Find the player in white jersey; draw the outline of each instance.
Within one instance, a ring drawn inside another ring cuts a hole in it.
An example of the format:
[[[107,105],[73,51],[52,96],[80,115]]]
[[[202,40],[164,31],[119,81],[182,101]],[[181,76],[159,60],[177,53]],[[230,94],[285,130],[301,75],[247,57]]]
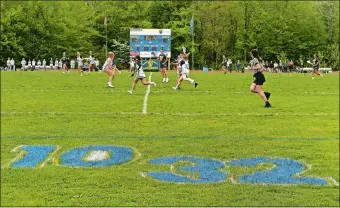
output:
[[[197,87],[198,83],[194,80],[188,77],[189,73],[189,65],[188,58],[189,54],[185,54],[184,53],[183,58],[180,62],[180,69],[181,71],[180,76],[178,80],[177,86],[173,87],[174,91],[175,90],[181,89],[180,88],[181,83],[183,80],[188,81],[195,86],[195,88]]]
[[[77,68],[78,72],[82,73],[81,74],[80,76],[83,76],[83,58],[78,50],[77,55]]]
[[[104,64],[102,68],[103,71],[106,72],[109,77],[109,79],[108,84],[107,82],[108,87],[113,88],[112,81],[115,75],[115,71],[116,71],[120,74],[121,72],[117,69],[114,58],[115,58],[115,53],[111,51],[108,54],[109,57]]]
[[[262,91],[262,88],[265,81],[266,81],[263,72],[263,66],[260,64],[259,59],[259,55],[257,50],[256,49],[252,49],[250,52],[250,55],[252,59],[251,64],[251,69],[252,69],[254,73],[253,78],[254,76],[254,80],[250,87],[250,91],[254,93],[257,93],[265,102],[265,108],[269,108],[272,106],[271,105],[268,100],[271,94],[272,93]]]
[[[131,90],[126,91],[131,94],[133,94],[134,88],[135,90],[136,85],[139,80],[141,81],[143,85],[152,85],[156,86],[156,83],[154,82],[146,81],[145,78],[145,74],[143,70],[142,64],[141,63],[141,59],[139,55],[137,55],[136,58],[136,69],[132,76],[136,73],[136,76],[132,84]]]
[[[92,70],[93,68],[94,70],[96,66],[95,59],[91,54],[89,57],[89,72],[93,71]]]

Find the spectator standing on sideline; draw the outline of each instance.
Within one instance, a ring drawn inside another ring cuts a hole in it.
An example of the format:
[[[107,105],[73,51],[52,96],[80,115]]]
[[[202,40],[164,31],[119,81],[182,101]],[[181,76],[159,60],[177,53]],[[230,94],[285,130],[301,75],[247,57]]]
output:
[[[41,69],[41,62],[39,58],[37,64],[38,67],[36,68]]]
[[[72,69],[76,68],[75,67],[75,59],[74,61],[73,56],[70,62],[71,68]]]
[[[47,70],[46,69],[46,60],[44,58],[42,64],[43,69]]]
[[[58,59],[56,57],[54,67],[56,69],[58,69]]]
[[[274,68],[274,64],[272,60],[271,62],[270,60],[269,67],[270,72],[273,72]]]
[[[28,62],[28,66],[27,70],[31,70],[32,68],[32,64],[30,58]]]
[[[24,70],[26,65],[26,61],[24,57],[21,62],[22,68],[21,66],[21,70]]]
[[[10,70],[11,66],[11,62],[10,58],[8,58],[7,63],[7,70]]]
[[[238,74],[241,67],[241,64],[239,60],[238,60],[236,64],[236,71]]]
[[[32,70],[35,70],[35,67],[36,63],[34,59],[32,61]]]
[[[135,62],[133,57],[130,62],[130,67],[129,72],[133,72],[135,67]]]
[[[50,69],[53,70],[53,59],[51,57],[50,62]]]
[[[11,62],[11,71],[15,71],[15,62],[13,58],[12,57],[10,64]]]
[[[294,61],[292,60],[290,60],[289,64],[289,68],[290,72],[292,72],[294,68]]]
[[[58,69],[62,69],[62,64],[63,66],[62,62],[62,59],[60,59],[58,63]]]
[[[278,64],[275,60],[274,65],[274,66],[273,70],[274,69],[273,71],[277,73],[278,71]]]
[[[269,64],[268,61],[265,61],[264,65],[265,71],[268,71]]]
[[[230,73],[232,73],[232,60],[230,59],[228,59],[228,68]]]

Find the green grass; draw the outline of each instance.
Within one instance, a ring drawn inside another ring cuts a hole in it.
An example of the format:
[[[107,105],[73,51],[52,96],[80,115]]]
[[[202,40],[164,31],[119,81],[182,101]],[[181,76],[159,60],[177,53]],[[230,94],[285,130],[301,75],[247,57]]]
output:
[[[264,88],[272,93],[271,101],[273,108],[265,110],[263,101],[255,94],[249,93],[249,87],[252,81],[252,74],[193,73],[190,75],[200,83],[197,89],[187,83],[183,84],[180,91],[174,91],[170,88],[175,85],[176,73],[170,73],[170,84],[161,83],[160,73],[153,73],[152,78],[157,84],[156,88],[152,87],[148,98],[147,115],[142,114],[144,96],[147,88],[138,83],[134,96],[125,92],[130,88],[132,80],[126,71],[114,79],[115,89],[106,88],[107,76],[102,73],[92,73],[87,76],[80,77],[78,73],[63,74],[54,72],[1,72],[1,166],[9,163],[19,153],[10,151],[18,145],[34,145],[45,144],[62,146],[57,156],[73,148],[89,145],[118,145],[131,147],[143,155],[128,163],[102,168],[74,168],[59,166],[48,162],[44,168],[1,168],[1,206],[339,206],[339,187],[331,183],[327,186],[303,185],[267,185],[233,184],[230,179],[222,183],[202,184],[177,184],[158,181],[148,177],[144,178],[139,173],[151,171],[169,171],[171,165],[152,165],[148,163],[151,159],[168,156],[193,156],[211,158],[226,162],[235,159],[257,157],[278,157],[293,159],[313,166],[304,172],[302,176],[322,177],[328,180],[332,177],[339,183],[339,74],[328,74],[322,79],[318,77],[313,81],[309,74],[266,74],[267,81]],[[222,171],[232,174],[235,180],[241,175],[271,168],[272,164],[265,164],[254,167],[225,167]],[[199,177],[198,173],[187,173],[175,170],[175,172],[193,178]],[[186,163],[178,162],[179,166]]]

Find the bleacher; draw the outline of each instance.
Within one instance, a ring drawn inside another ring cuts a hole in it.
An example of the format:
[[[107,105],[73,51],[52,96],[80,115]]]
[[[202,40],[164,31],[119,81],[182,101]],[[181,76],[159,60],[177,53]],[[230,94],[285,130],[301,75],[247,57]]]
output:
[[[299,72],[304,73],[308,73],[312,72],[313,68],[299,68]],[[319,72],[328,73],[332,73],[332,68],[319,68]]]

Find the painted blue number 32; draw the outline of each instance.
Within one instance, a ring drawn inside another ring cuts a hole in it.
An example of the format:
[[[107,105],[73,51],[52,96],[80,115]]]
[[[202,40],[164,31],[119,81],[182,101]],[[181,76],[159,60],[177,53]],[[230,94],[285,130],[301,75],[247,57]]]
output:
[[[148,163],[155,165],[165,165],[170,166],[170,171],[153,171],[147,172],[147,176],[156,180],[175,183],[194,183],[194,184],[223,182],[227,181],[228,171],[224,170],[226,166],[224,162],[218,160],[207,158],[201,158],[190,156],[173,156],[171,157],[164,157],[153,159]],[[229,161],[228,167],[254,167],[267,162],[273,166],[264,170],[238,176],[237,183],[256,184],[298,184],[321,185],[329,185],[328,181],[324,178],[308,177],[303,177],[299,175],[304,171],[305,167],[301,162],[295,160],[284,158],[278,158],[257,157],[253,158],[245,158]],[[134,152],[130,147],[102,145],[96,146],[87,146],[75,148],[61,154],[58,159],[61,166],[78,167],[103,167],[122,164],[131,161],[134,156]],[[19,155],[3,167],[18,168],[30,168],[43,167],[45,163],[52,159],[58,150],[57,146],[49,145],[22,145],[15,148],[14,151],[20,151]]]

